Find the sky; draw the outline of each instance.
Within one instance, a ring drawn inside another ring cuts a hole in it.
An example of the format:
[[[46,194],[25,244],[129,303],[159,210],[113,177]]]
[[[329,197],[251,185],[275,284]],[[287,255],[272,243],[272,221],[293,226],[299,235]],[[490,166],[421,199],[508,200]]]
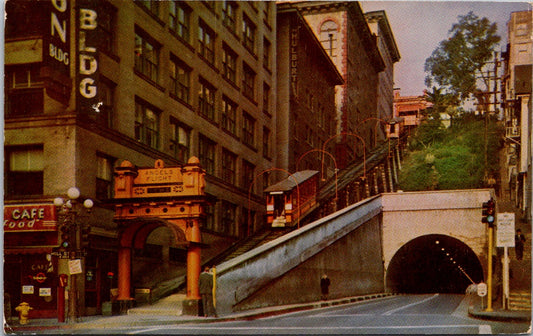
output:
[[[480,18],[486,17],[491,22],[497,23],[498,33],[502,39],[497,50],[505,50],[507,35],[507,23],[512,12],[532,9],[531,5],[526,2],[492,1],[493,2],[471,1],[360,1],[361,6],[364,12],[380,10],[385,10],[386,14],[397,44],[401,58],[399,62],[395,64],[394,72],[394,88],[400,88],[402,96],[421,95],[426,87],[424,83],[424,65],[425,61],[437,47],[439,42],[448,38],[448,33],[454,23],[458,23],[458,16],[466,15],[470,10]]]

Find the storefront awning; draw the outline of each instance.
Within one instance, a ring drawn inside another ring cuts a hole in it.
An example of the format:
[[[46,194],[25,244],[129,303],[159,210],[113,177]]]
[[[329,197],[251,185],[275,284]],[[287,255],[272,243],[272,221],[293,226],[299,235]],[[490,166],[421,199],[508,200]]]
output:
[[[51,253],[53,248],[52,246],[43,246],[41,247],[34,247],[20,248],[22,247],[16,248],[4,248],[4,253],[5,255],[26,254],[36,254]]]

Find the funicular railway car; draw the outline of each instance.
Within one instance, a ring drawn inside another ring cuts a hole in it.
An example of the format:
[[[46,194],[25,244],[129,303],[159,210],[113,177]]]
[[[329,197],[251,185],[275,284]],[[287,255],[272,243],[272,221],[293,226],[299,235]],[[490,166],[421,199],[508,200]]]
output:
[[[404,131],[405,121],[403,117],[396,117],[389,120],[389,124],[387,130],[386,128],[387,138],[400,138]]]
[[[267,223],[273,227],[288,227],[297,225],[299,221],[317,207],[317,195],[319,179],[318,171],[310,170],[306,170],[292,174],[285,179],[265,189],[266,197],[267,219]]]

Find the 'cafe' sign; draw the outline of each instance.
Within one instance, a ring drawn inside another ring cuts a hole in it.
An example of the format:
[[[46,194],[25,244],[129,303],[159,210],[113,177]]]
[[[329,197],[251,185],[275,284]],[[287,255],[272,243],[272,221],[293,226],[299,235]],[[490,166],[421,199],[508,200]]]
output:
[[[54,205],[50,204],[28,204],[24,205],[4,205],[4,232],[36,231],[56,231],[56,210]]]

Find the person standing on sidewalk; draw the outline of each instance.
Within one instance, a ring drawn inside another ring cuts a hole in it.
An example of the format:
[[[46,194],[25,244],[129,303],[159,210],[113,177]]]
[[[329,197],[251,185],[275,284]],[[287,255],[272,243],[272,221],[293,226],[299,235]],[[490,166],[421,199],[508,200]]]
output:
[[[522,234],[521,229],[518,229],[515,236],[515,247],[516,259],[518,260],[522,260],[523,256],[524,244],[525,240],[526,240],[524,235]]]
[[[326,276],[328,275],[324,274],[321,279],[320,283],[321,291],[321,299],[323,300],[327,300],[328,298],[329,293],[330,279]]]
[[[205,265],[204,270],[200,275],[199,280],[199,291],[202,299],[203,315],[205,317],[212,316],[216,315],[214,311],[213,302],[213,275],[209,271],[209,267]]]

